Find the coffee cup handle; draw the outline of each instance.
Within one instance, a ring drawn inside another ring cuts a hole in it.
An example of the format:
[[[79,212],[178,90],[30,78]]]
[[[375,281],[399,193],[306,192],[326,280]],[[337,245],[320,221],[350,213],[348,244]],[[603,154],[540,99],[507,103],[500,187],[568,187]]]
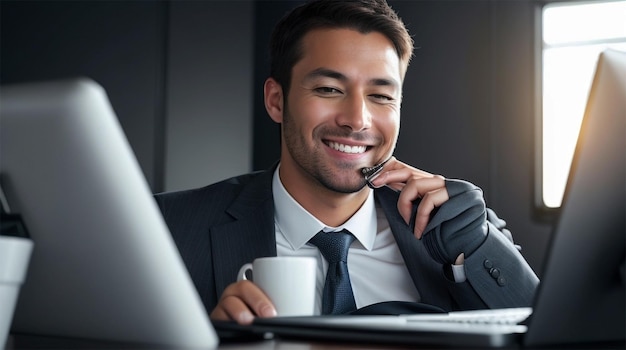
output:
[[[237,280],[237,281],[248,280],[247,276],[246,275],[247,271],[251,271],[253,270],[253,266],[252,263],[245,263],[240,269],[238,273]]]

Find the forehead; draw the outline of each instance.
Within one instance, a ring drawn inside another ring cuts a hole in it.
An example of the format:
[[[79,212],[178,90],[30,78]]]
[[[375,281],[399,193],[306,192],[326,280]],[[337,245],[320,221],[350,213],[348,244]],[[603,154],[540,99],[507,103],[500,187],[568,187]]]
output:
[[[294,73],[300,72],[306,74],[306,70],[313,70],[321,68],[336,70],[351,75],[381,75],[401,82],[401,63],[394,46],[388,38],[379,32],[362,33],[351,29],[316,29],[307,33],[302,39],[301,47],[302,51],[301,58],[294,67]]]

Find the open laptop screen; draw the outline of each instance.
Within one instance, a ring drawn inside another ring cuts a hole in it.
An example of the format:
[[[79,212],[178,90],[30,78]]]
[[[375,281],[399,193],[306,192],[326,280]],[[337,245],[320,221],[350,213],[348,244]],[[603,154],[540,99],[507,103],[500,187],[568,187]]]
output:
[[[527,344],[594,342],[611,340],[624,341],[626,330],[626,285],[624,268],[626,251],[626,52],[607,50],[600,55],[567,183],[564,200],[548,254],[546,266],[534,306],[534,313],[525,339]]]

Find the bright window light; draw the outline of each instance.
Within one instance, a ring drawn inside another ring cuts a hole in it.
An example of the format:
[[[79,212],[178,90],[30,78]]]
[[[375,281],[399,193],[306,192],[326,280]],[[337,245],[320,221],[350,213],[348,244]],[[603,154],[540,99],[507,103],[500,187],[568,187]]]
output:
[[[598,57],[601,51],[610,48],[626,52],[626,1],[588,2],[547,5],[543,10],[542,87],[543,106],[542,111],[542,198],[544,206],[551,208],[560,207],[573,154]]]

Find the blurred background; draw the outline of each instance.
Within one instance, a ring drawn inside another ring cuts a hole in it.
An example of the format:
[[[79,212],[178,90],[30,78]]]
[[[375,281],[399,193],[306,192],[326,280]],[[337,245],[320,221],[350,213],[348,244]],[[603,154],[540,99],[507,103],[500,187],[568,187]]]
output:
[[[286,11],[301,2],[295,1],[11,1],[1,0],[1,29],[0,84],[89,76],[105,88],[153,192],[171,191],[202,186],[242,173],[270,167],[279,157],[279,128],[267,116],[263,103],[263,83],[268,73],[267,44],[272,27]],[[393,1],[389,4],[401,15],[414,38],[416,50],[405,80],[400,139],[395,155],[401,160],[430,172],[471,181],[482,188],[488,205],[504,218],[530,264],[541,275],[555,214],[536,205],[537,160],[538,70],[541,46],[538,39],[543,1],[519,0]]]

